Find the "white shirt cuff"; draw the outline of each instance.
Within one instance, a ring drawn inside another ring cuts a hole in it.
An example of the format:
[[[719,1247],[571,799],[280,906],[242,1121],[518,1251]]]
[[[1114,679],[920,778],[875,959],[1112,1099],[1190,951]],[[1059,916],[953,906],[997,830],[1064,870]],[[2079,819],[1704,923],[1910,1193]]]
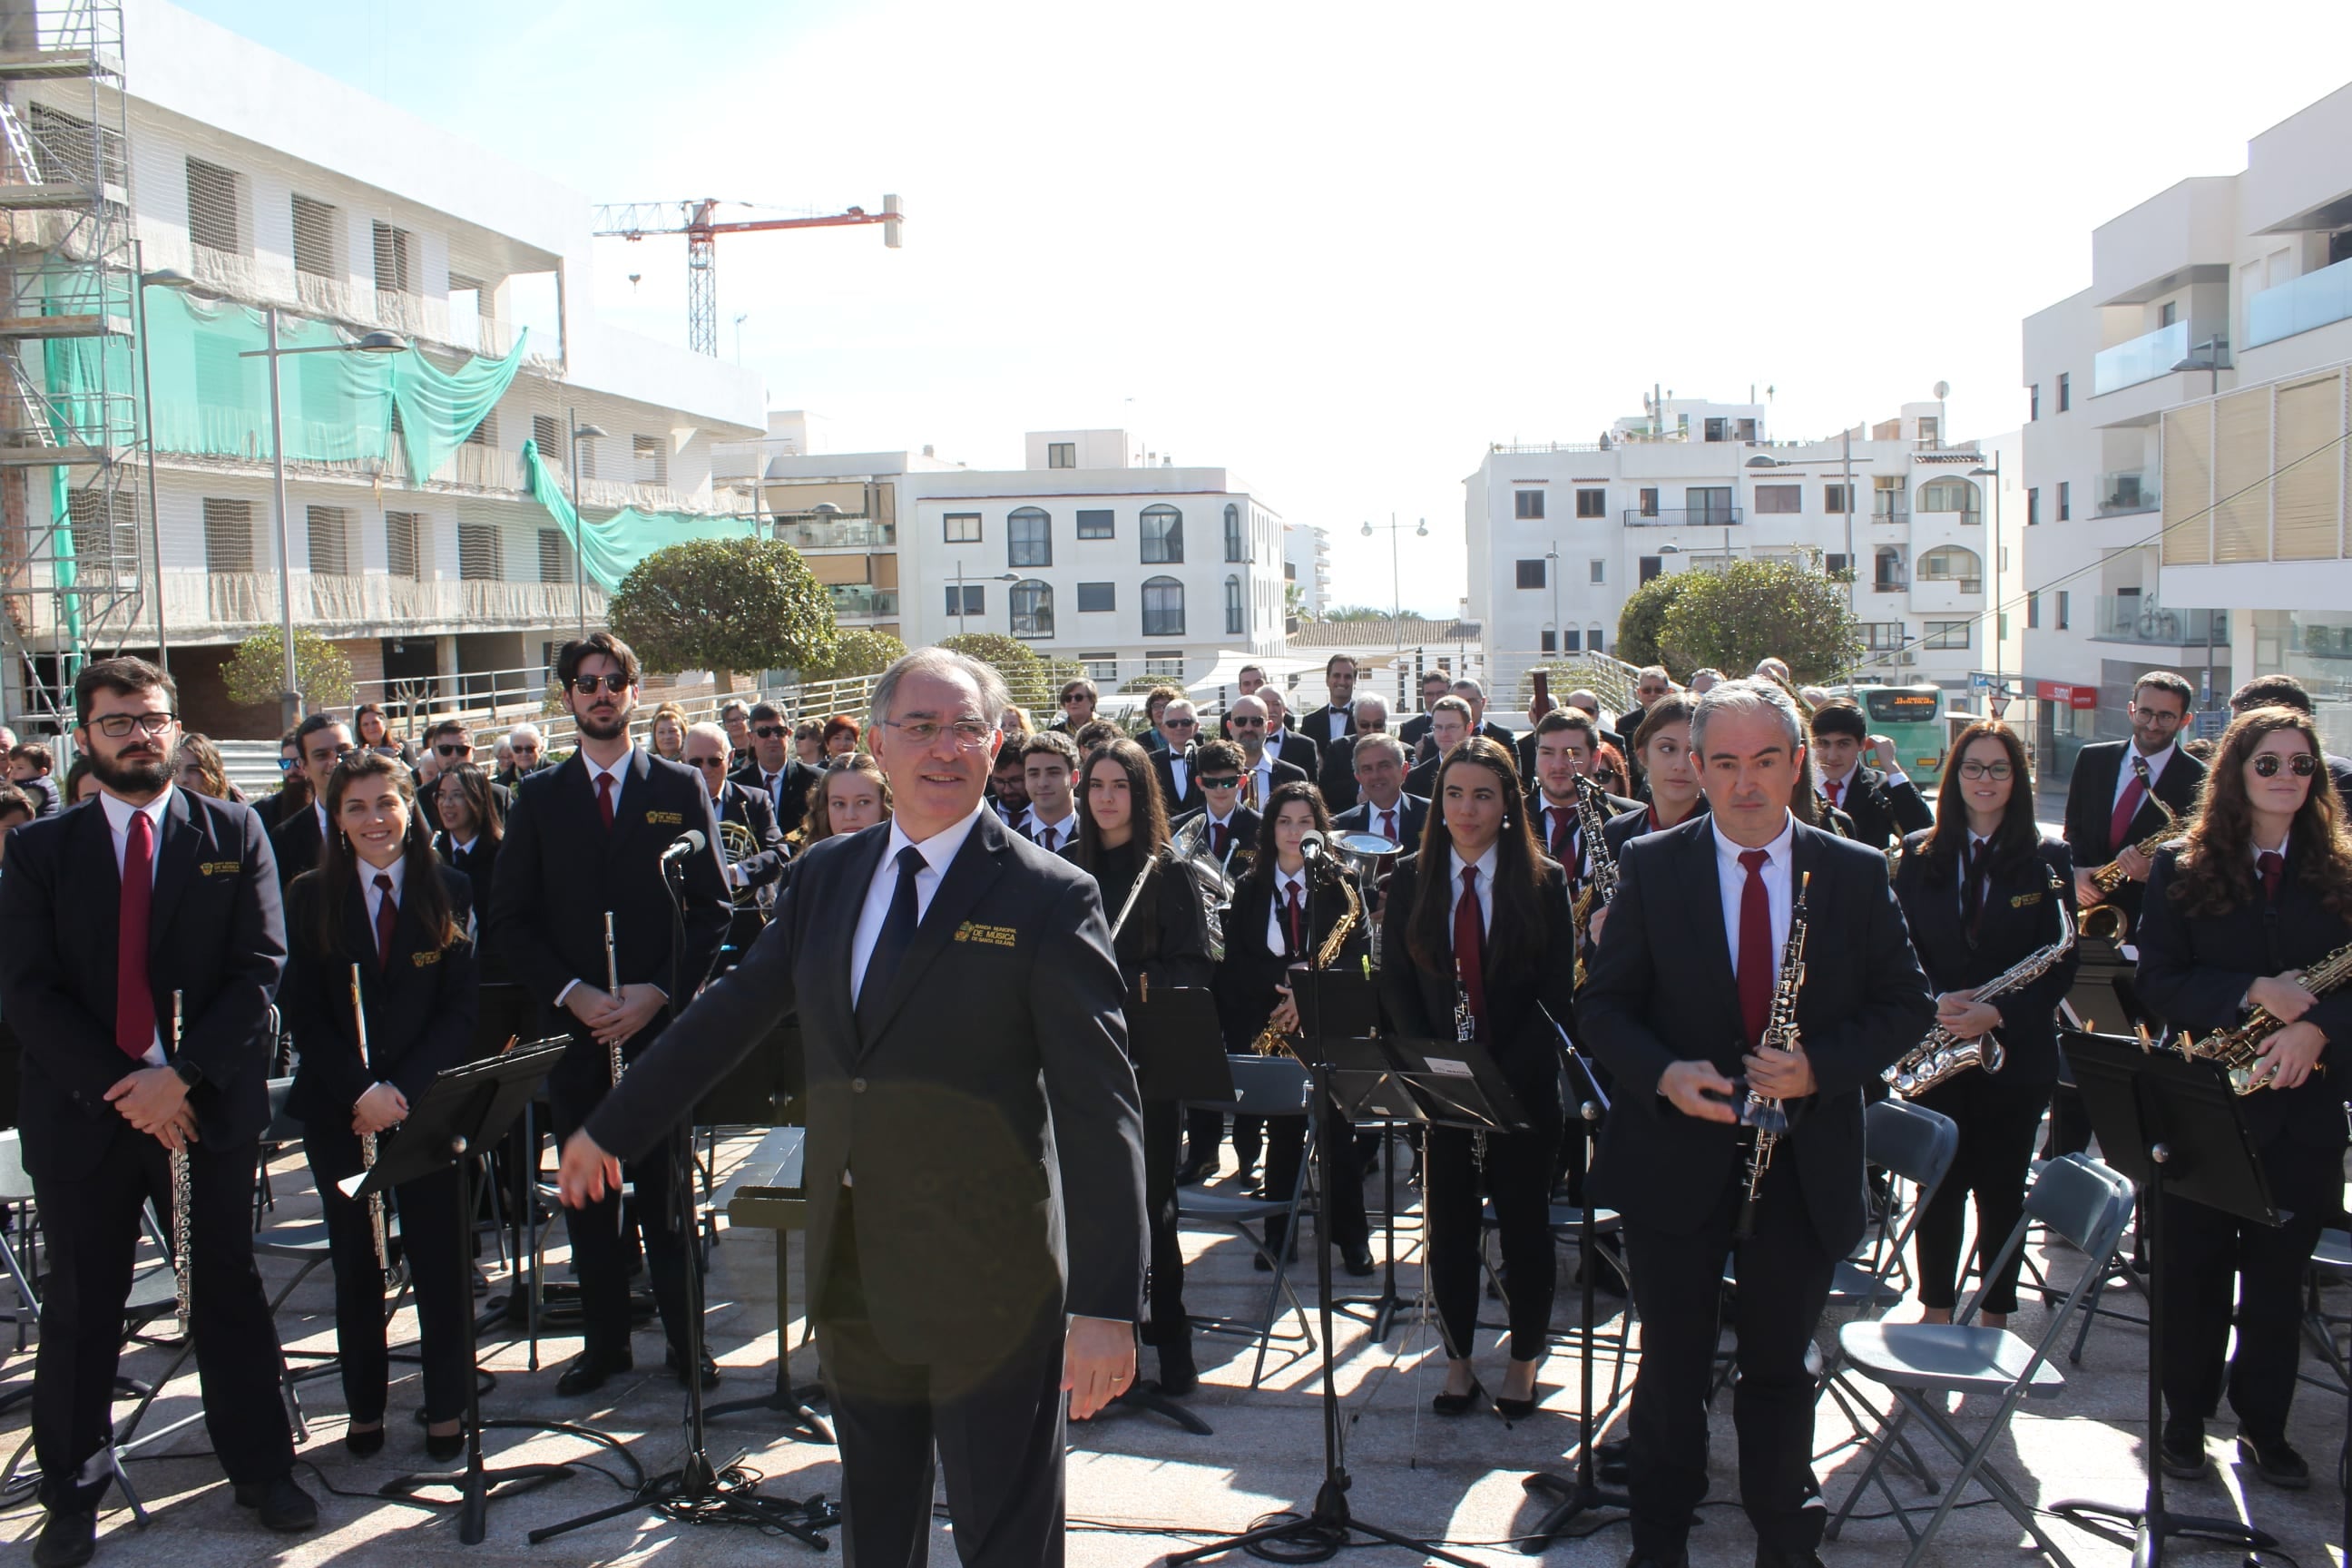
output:
[[[583,984],[583,981],[575,978],[565,985],[559,993],[554,1001],[554,1005],[560,1008],[564,1005],[568,997],[573,990]]]

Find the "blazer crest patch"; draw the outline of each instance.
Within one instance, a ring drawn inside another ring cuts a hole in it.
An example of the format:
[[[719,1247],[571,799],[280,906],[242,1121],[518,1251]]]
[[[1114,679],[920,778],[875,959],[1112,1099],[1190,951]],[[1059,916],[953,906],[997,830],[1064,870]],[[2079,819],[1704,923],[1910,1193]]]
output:
[[[2033,892],[2013,895],[2009,901],[2011,909],[2021,909],[2037,906],[2045,897],[2044,891],[2039,890]]]
[[[982,944],[1011,948],[1018,944],[1016,928],[966,921],[959,925],[953,936],[954,941],[960,942],[978,942]]]
[[[419,969],[440,963],[442,956],[442,952],[436,948],[432,950],[421,950],[411,954],[412,964]]]
[[[683,825],[682,813],[648,810],[645,815],[645,820],[648,825],[678,826]]]
[[[242,861],[232,860],[200,862],[198,868],[200,874],[208,877],[218,875],[236,875],[243,870]]]

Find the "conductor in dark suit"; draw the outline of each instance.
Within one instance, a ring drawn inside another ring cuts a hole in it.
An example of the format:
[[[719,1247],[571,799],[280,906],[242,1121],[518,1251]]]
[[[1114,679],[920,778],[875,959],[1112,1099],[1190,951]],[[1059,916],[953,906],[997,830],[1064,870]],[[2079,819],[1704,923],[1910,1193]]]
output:
[[[2164,814],[2148,797],[2150,794],[2184,818],[2190,811],[2205,773],[2204,764],[2180,750],[2177,741],[2195,695],[2189,682],[2178,674],[2158,670],[2139,677],[2128,710],[2133,731],[2130,740],[2086,745],[2078,754],[2069,785],[2063,833],[2073,855],[2078,900],[2085,910],[2102,901],[2114,904],[2136,927],[2152,860],[2133,847],[2162,827]],[[2091,880],[2091,872],[2118,860],[2127,879],[2112,895],[2102,895]]]
[[[894,787],[893,821],[817,845],[797,868],[772,922],[740,967],[712,985],[563,1151],[564,1201],[592,1200],[619,1175],[614,1158],[644,1149],[795,1005],[808,1043],[808,1266],[816,1329],[841,1451],[847,1561],[893,1568],[923,1562],[931,1520],[937,1446],[963,1563],[1021,1568],[1062,1561],[1064,1407],[1085,1419],[1133,1380],[1145,1227],[1139,1100],[1127,1055],[1120,977],[1094,878],[1011,834],[982,801],[1009,696],[992,668],[944,649],[924,648],[899,659],[877,683],[872,750]]]
[[[806,809],[808,791],[818,773],[793,755],[793,728],[779,709],[763,701],[751,710],[752,760],[730,776],[730,782],[768,796],[779,831],[789,836],[799,826]]]
[[[298,876],[316,868],[320,861],[325,826],[323,804],[328,780],[341,759],[354,748],[350,727],[331,714],[319,713],[307,717],[295,731],[299,766],[308,784],[307,808],[283,813],[269,830],[281,891]]]
[[[579,747],[568,761],[522,780],[503,842],[492,901],[491,937],[513,974],[537,1002],[566,1013],[572,1044],[549,1078],[551,1110],[559,1138],[581,1124],[610,1088],[612,1046],[632,1060],[645,1054],[670,1018],[709,973],[731,917],[709,793],[689,770],[630,745],[628,721],[638,694],[638,661],[625,644],[601,630],[563,646],[555,671],[579,731]],[[558,1382],[558,1392],[570,1396],[596,1390],[612,1373],[632,1369],[627,1255],[615,1195],[568,1223],[583,1311],[583,1351]],[[669,1228],[670,1161],[662,1140],[649,1138],[631,1173],[650,1280],[677,1373],[687,1376],[683,1240]],[[660,863],[665,851],[690,829],[703,834],[704,845],[685,858],[685,948],[673,951],[671,904]],[[621,982],[617,994],[609,989],[605,917],[611,913],[614,933],[611,962]],[[699,1374],[707,1384],[717,1377],[707,1360]]]
[[[292,1479],[292,1434],[277,1389],[283,1360],[252,1252],[251,1206],[260,1133],[269,1120],[268,1013],[287,952],[279,892],[269,845],[252,809],[174,787],[170,767],[179,739],[173,683],[145,660],[111,658],[88,665],[76,679],[77,744],[100,784],[97,804],[12,829],[0,889],[0,1005],[22,1046],[22,1149],[47,1240],[47,1273],[33,1382],[32,1428],[47,1517],[32,1558],[42,1568],[68,1568],[93,1554],[96,1509],[111,1478],[110,1412],[143,1205],[171,1215],[170,1152],[190,1153],[192,1331],[207,1432],[239,1502],[274,1530],[308,1530],[317,1507]]]
[[[1759,1563],[1813,1563],[1825,1517],[1811,1461],[1817,1384],[1806,1363],[1837,1259],[1846,1257],[1864,1230],[1863,1088],[1925,1034],[1936,1012],[1878,853],[1797,823],[1788,807],[1804,763],[1803,728],[1788,694],[1766,681],[1723,682],[1700,703],[1692,727],[1712,812],[1625,846],[1616,895],[1576,1008],[1584,1043],[1612,1071],[1617,1089],[1590,1184],[1592,1199],[1625,1215],[1634,1301],[1644,1323],[1645,1349],[1632,1403],[1630,1468],[1634,1562],[1681,1565],[1695,1510],[1706,1490],[1706,1415],[1727,1254],[1734,1258],[1738,1377],[1734,1395],[1742,1501],[1759,1536]],[[1752,1237],[1735,1239],[1748,1157],[1729,1075],[1743,1070],[1755,1092],[1784,1100],[1789,1127],[1765,1175]],[[1797,1005],[1801,1050],[1760,1049],[1798,892],[1809,873],[1807,963]]]

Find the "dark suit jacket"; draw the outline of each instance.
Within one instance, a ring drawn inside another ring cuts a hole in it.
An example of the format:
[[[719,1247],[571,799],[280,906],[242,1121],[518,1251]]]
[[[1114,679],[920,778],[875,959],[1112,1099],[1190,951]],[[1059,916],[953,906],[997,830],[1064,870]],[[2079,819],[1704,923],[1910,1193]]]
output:
[[[23,781],[18,786],[34,805],[36,818],[56,816],[61,808],[61,795],[57,779],[46,774],[38,774]]]
[[[1181,796],[1175,789],[1171,752],[1164,751],[1151,754],[1151,763],[1160,792],[1163,807],[1171,819],[1181,815],[1205,808],[1205,797],[1198,784],[1198,767],[1196,763],[1187,761],[1185,788]]]
[[[748,789],[731,780],[724,782],[714,804],[721,823],[735,823],[750,833],[760,847],[734,862],[742,873],[745,887],[757,889],[780,879],[788,857],[782,831],[778,827],[769,796],[757,786]]]
[[[1336,815],[1350,809],[1358,800],[1358,788],[1353,771],[1353,753],[1356,737],[1350,734],[1323,746],[1319,772],[1316,781],[1328,808]]]
[[[648,1148],[796,1004],[805,1038],[809,1107],[805,1188],[810,1203],[808,1278],[827,1279],[845,1170],[855,1170],[856,1245],[869,1319],[886,1353],[902,1362],[987,1361],[1012,1350],[1048,1311],[1133,1321],[1140,1310],[1144,1217],[1139,1099],[1127,1057],[1122,984],[1094,879],[1006,830],[992,812],[982,812],[942,879],[868,1037],[852,1005],[850,967],[856,920],[890,838],[888,824],[817,844],[799,865],[771,923],[739,967],[711,985],[586,1123],[597,1143],[625,1157]]]
[[[799,826],[806,812],[809,788],[820,773],[796,758],[789,758],[784,770],[781,801],[772,796],[776,828],[783,835],[790,835]],[[755,757],[750,763],[729,775],[728,781],[755,795],[769,795],[762,772]]]
[[[2291,836],[2284,882],[2276,902],[2265,900],[2254,883],[2251,901],[2223,915],[2188,916],[2168,892],[2179,875],[2178,850],[2169,847],[2157,854],[2133,936],[2139,953],[2137,984],[2141,1001],[2165,1019],[2167,1035],[2176,1037],[2184,1028],[2196,1037],[2242,1022],[2238,1005],[2253,979],[2307,967],[2352,939],[2352,921],[2327,910],[2318,896],[2297,879],[2304,867],[2304,847]],[[2284,1140],[2309,1148],[2340,1148],[2346,1142],[2344,1044],[2352,1037],[2352,988],[2322,994],[2304,1018],[2318,1026],[2329,1041],[2319,1059],[2330,1071],[2313,1074],[2294,1090],[2259,1090],[2237,1100],[2259,1145]]]
[[[1227,1051],[1248,1053],[1279,1000],[1275,988],[1283,982],[1291,963],[1308,963],[1344,913],[1344,900],[1335,892],[1318,891],[1309,900],[1310,927],[1307,942],[1298,954],[1269,947],[1267,941],[1269,912],[1276,883],[1271,874],[1263,884],[1254,877],[1236,888],[1224,924],[1224,955],[1216,971],[1213,989]],[[1366,934],[1360,923],[1345,942],[1335,966],[1355,965],[1365,950]]]
[[[1430,813],[1430,803],[1427,798],[1406,793],[1400,796],[1397,808],[1401,848],[1406,852],[1417,851],[1424,835]],[[1380,832],[1379,813],[1369,801],[1360,801],[1356,806],[1335,816],[1333,826],[1337,832]]]
[[[1276,751],[1277,760],[1299,769],[1307,779],[1312,781],[1320,777],[1322,748],[1318,742],[1286,728]]]
[[[35,1175],[71,1180],[95,1169],[119,1137],[140,1137],[103,1098],[107,1089],[137,1067],[114,1043],[121,884],[103,807],[92,804],[24,825],[10,833],[5,877],[0,875],[0,1006],[23,1047],[21,1117],[25,1163]],[[159,1024],[168,1038],[173,992],[183,994],[183,1037],[178,1055],[201,1068],[205,1079],[191,1094],[202,1143],[223,1152],[252,1142],[269,1121],[266,1083],[272,1044],[267,1016],[285,958],[285,924],[271,847],[252,808],[174,789],[165,809],[151,903],[148,973]]]
[[[1727,1078],[1738,1074],[1746,1046],[1730,941],[1724,926],[1712,820],[1703,816],[1628,844],[1619,861],[1619,888],[1577,1004],[1582,1041],[1611,1070],[1618,1088],[1589,1189],[1594,1199],[1664,1235],[1688,1235],[1712,1216],[1746,1159],[1742,1129],[1685,1116],[1655,1090],[1664,1070],[1676,1059],[1707,1059]],[[1843,1257],[1863,1234],[1863,1088],[1925,1036],[1935,1009],[1879,853],[1797,823],[1793,828],[1795,873],[1811,873],[1798,1026],[1818,1083],[1816,1094],[1789,1104],[1790,1126],[1776,1158],[1794,1165],[1813,1227],[1829,1257]]]
[[[481,982],[508,983],[512,977],[491,939],[489,906],[496,881],[496,868],[501,842],[478,833],[471,851],[457,851],[446,830],[434,836],[433,849],[444,864],[463,874],[467,880],[476,926],[472,935],[474,959]]]
[[[1227,825],[1230,829],[1225,854],[1217,860],[1230,881],[1244,874],[1254,857],[1260,837],[1262,819],[1259,814],[1245,806],[1237,805]],[[1206,811],[1204,806],[1171,821],[1171,834],[1190,824],[1205,819]],[[1209,857],[1208,841],[1204,837],[1201,853]]]
[[[1328,703],[1307,713],[1299,722],[1299,731],[1327,753],[1332,748],[1348,741],[1352,735],[1352,705],[1339,709]]]
[[[2131,742],[2121,741],[2086,745],[2078,755],[2070,782],[2063,821],[2063,834],[2076,866],[2093,870],[2112,862],[2122,848],[2156,832],[2164,821],[2160,810],[2143,798],[2123,843],[2110,843],[2110,822],[2116,788]],[[2184,752],[2176,752],[2157,781],[2154,795],[2184,817],[2189,815],[2206,770],[2204,764]],[[2126,880],[2109,899],[2137,926],[2144,900],[2144,885]]]
[[[1909,835],[1894,885],[1916,950],[1932,988],[1937,994],[1980,985],[2060,937],[2062,903],[2070,911],[2074,906],[2072,857],[2062,841],[2042,839],[2037,853],[1993,862],[1977,940],[1971,942],[1961,917],[1958,865],[1948,880],[1933,881],[1922,848],[1928,836],[1925,832]],[[2060,1073],[2054,1014],[2078,967],[2078,954],[2071,949],[2049,972],[2022,988],[1993,1000],[2003,1020],[1996,1034],[2007,1055],[2000,1080],[2028,1087],[2055,1083]],[[2061,891],[2051,897],[2050,876],[2057,875]]]
[[[1400,739],[1407,748],[1409,757],[1417,752],[1422,742],[1429,733],[1433,721],[1431,713],[1423,712],[1403,721],[1397,731]]]
[[[1858,764],[1839,807],[1853,825],[1852,838],[1880,850],[1933,825],[1933,813],[1916,785],[1906,779],[1892,784],[1883,771]]]
[[[1530,824],[1545,854],[1552,855],[1548,807],[1539,785],[1531,785],[1524,798]],[[1645,809],[1640,802],[1603,793],[1602,813],[1604,841],[1608,824],[1626,814]],[[1580,829],[1576,841],[1580,865],[1571,868],[1580,884],[1591,873],[1591,850],[1584,843]],[[1571,819],[1575,813],[1570,807]]]
[[[2335,754],[2326,754],[2324,759],[2332,782],[2347,819],[2352,819],[2352,760]]]
[[[1625,846],[1635,838],[1646,836],[1653,831],[1650,823],[1650,805],[1644,805],[1612,817],[1604,825],[1603,838],[1613,857],[1622,857]],[[1701,795],[1695,806],[1693,819],[1706,816],[1710,809],[1706,797]]]
[[[307,801],[299,811],[283,816],[269,831],[282,892],[299,876],[318,867],[323,848],[317,807]]]
[[[348,1129],[352,1109],[374,1082],[392,1083],[415,1106],[438,1072],[465,1061],[471,1047],[478,1005],[478,976],[471,943],[462,939],[445,949],[404,900],[395,921],[390,966],[378,968],[376,941],[362,889],[355,882],[345,901],[340,938],[331,947],[322,947],[314,928],[316,901],[325,894],[320,872],[299,879],[288,890],[289,957],[278,997],[281,1015],[299,1054],[287,1109],[304,1122]],[[471,883],[460,870],[440,868],[457,927],[463,930],[474,899]],[[368,1053],[362,1062],[351,1003],[351,970],[358,963],[368,1028]]]
[[[631,752],[613,830],[604,828],[583,758],[531,773],[520,785],[501,849],[489,923],[498,952],[533,999],[547,1006],[575,979],[603,988],[607,983],[604,914],[614,913],[618,973],[623,984],[650,983],[671,994],[673,1014],[709,973],[730,918],[709,792],[696,773],[638,748]],[[551,1090],[575,1104],[592,1103],[604,1091],[610,1071],[606,1054],[566,1012],[574,1044],[551,1077]],[[690,828],[705,834],[705,849],[686,858],[685,951],[673,968],[671,904],[659,866],[661,851]],[[625,1058],[635,1060],[661,1025],[659,1018],[625,1046]]]

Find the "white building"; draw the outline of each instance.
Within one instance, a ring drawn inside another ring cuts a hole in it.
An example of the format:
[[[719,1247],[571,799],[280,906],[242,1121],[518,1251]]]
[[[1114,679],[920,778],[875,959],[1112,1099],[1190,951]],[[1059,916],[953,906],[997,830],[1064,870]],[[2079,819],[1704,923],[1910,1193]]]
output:
[[[2029,502],[2027,671],[2042,693],[2042,751],[2062,776],[2081,742],[2126,733],[2125,706],[2136,676],[2153,668],[2179,670],[2217,706],[2244,679],[2284,670],[2313,687],[2338,751],[2352,742],[2352,526],[2347,523],[2346,368],[2352,360],[2352,87],[2344,88],[2252,139],[2242,174],[2188,178],[2092,231],[2091,286],[2025,320],[2022,363],[2033,416],[2022,437]]]
[[[923,452],[790,453],[782,449],[803,416],[774,414],[768,440],[727,448],[720,457],[725,474],[764,474],[760,505],[831,590],[843,625],[876,626],[916,646],[962,632],[1011,634],[1051,658],[1078,662],[1107,685],[1149,677],[1196,679],[1215,666],[1220,652],[1275,655],[1284,641],[1283,526],[1276,513],[1223,468],[1147,465],[1143,447],[1122,430],[1035,431],[1025,436],[1026,468],[975,471]]]
[[[1832,574],[1857,563],[1852,598],[1868,646],[1859,674],[1892,681],[1930,681],[1965,691],[1971,672],[1995,668],[1985,617],[1988,562],[1996,562],[1991,456],[1976,443],[1946,440],[1940,403],[1905,404],[1897,418],[1819,441],[1773,443],[1763,405],[1659,397],[1641,418],[1621,420],[1603,441],[1587,446],[1495,445],[1465,483],[1470,592],[1468,618],[1484,626],[1489,670],[1507,693],[1528,667],[1551,653],[1614,652],[1620,610],[1636,587],[1664,573],[1719,569],[1730,560],[1761,557],[1808,560]]]
[[[1283,532],[1284,573],[1286,584],[1297,590],[1290,610],[1298,615],[1318,618],[1330,605],[1330,552],[1328,531],[1318,526],[1286,523]]]

